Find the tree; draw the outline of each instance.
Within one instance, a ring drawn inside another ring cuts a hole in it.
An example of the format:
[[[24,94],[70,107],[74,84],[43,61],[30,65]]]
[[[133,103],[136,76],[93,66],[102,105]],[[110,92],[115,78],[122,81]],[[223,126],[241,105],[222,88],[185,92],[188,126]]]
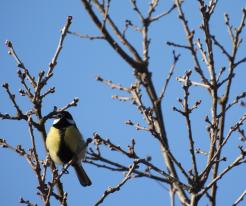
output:
[[[45,153],[46,123],[58,111],[65,110],[78,104],[77,98],[63,107],[55,106],[53,110],[45,111],[45,99],[56,91],[53,86],[47,89],[56,71],[57,62],[62,50],[66,36],[71,35],[86,39],[106,42],[119,57],[116,61],[121,61],[126,63],[123,67],[131,68],[132,76],[127,82],[132,82],[125,86],[97,75],[97,80],[113,89],[120,90],[113,98],[120,101],[132,103],[143,119],[131,115],[125,123],[137,130],[136,136],[146,135],[149,141],[159,145],[163,163],[162,165],[153,158],[155,151],[146,152],[140,137],[127,139],[128,145],[127,149],[112,138],[108,139],[103,137],[103,132],[95,132],[92,138],[93,142],[88,141],[88,153],[85,162],[95,166],[94,171],[103,168],[109,170],[108,176],[116,172],[125,174],[115,186],[107,188],[102,194],[100,198],[94,198],[94,204],[98,205],[125,186],[127,182],[140,178],[148,178],[164,185],[163,193],[170,193],[170,205],[175,205],[179,203],[183,205],[197,205],[201,202],[205,204],[217,205],[218,188],[225,187],[221,185],[227,174],[235,170],[242,171],[246,152],[244,146],[246,138],[244,132],[246,114],[242,112],[245,107],[244,99],[246,95],[245,85],[234,85],[239,82],[245,72],[240,70],[246,59],[242,50],[245,46],[242,38],[245,31],[246,8],[242,8],[240,21],[234,26],[230,19],[233,15],[225,14],[225,27],[220,28],[225,30],[221,33],[213,26],[218,24],[216,13],[220,4],[215,0],[207,2],[201,0],[189,2],[176,0],[169,2],[169,6],[157,0],[152,1],[145,5],[140,5],[140,1],[130,0],[126,9],[125,15],[130,11],[135,14],[134,18],[130,15],[122,21],[117,15],[120,9],[115,1],[97,1],[81,0],[85,11],[91,19],[91,25],[95,25],[98,35],[80,34],[71,30],[72,17],[68,16],[65,24],[62,29],[58,46],[47,70],[40,70],[37,76],[23,63],[11,41],[5,41],[9,53],[15,60],[19,69],[17,73],[21,84],[20,95],[28,98],[31,105],[26,111],[22,109],[8,83],[4,83],[3,87],[14,107],[16,115],[0,112],[1,119],[16,120],[23,120],[27,123],[29,134],[31,138],[31,147],[28,151],[25,145],[12,146],[7,139],[1,137],[0,146],[12,150],[25,158],[35,174],[38,182],[37,191],[44,205],[51,205],[55,199],[62,205],[67,205],[67,197],[71,194],[63,186],[61,178],[68,172],[69,164],[58,170],[54,164]],[[164,65],[161,60],[156,61],[155,54],[159,55],[154,49],[166,40],[167,47],[163,45],[162,56],[167,59]],[[183,26],[183,31],[179,30],[180,35],[173,32],[169,22],[174,22]],[[233,204],[238,205],[243,199],[246,193],[240,190]],[[34,205],[31,200],[21,198],[20,202],[29,205]],[[195,7],[191,15],[185,7],[190,4]],[[170,40],[162,36],[171,31],[172,36]],[[190,17],[197,16],[195,12],[199,12],[199,21]],[[175,103],[170,103],[168,98],[178,99]],[[172,112],[165,106],[174,104]],[[177,151],[178,144],[182,144],[183,148]],[[36,145],[40,135],[43,141]],[[173,114],[178,122],[172,122]],[[97,55],[104,55],[95,53],[94,58],[99,60]],[[225,41],[224,36],[230,40],[230,44]],[[63,82],[68,83],[69,78],[64,78]],[[154,69],[160,66],[164,71]],[[124,132],[126,138],[131,136]],[[179,75],[173,74],[178,70]],[[168,18],[174,20],[164,21]],[[159,29],[157,33],[151,32]],[[182,39],[175,36],[181,35]],[[168,69],[166,62],[170,64]],[[223,32],[227,29],[228,33]],[[175,76],[177,81],[173,80]]]

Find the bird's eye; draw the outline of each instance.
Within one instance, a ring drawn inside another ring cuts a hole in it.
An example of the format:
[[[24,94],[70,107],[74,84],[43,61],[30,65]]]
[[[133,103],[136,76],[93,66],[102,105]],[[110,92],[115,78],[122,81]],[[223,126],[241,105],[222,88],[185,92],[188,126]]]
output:
[[[60,112],[57,116],[58,118],[62,118],[63,116]]]

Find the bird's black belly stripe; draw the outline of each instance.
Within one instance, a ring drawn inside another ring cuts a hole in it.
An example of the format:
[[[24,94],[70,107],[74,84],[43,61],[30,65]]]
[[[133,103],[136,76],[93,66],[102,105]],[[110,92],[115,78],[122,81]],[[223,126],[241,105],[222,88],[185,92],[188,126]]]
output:
[[[69,162],[73,157],[74,155],[73,153],[69,148],[65,142],[64,137],[65,133],[65,129],[62,129],[61,132],[61,141],[59,147],[58,153],[57,154],[61,161],[65,164]]]

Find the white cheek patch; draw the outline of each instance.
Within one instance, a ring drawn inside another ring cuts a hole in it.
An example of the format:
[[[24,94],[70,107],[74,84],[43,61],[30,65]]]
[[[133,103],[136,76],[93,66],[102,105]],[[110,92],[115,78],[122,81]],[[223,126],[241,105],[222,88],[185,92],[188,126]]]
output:
[[[60,120],[61,119],[56,119],[53,121],[53,125],[57,124]]]
[[[67,120],[70,124],[75,125],[75,124],[74,120],[70,119],[67,119]]]

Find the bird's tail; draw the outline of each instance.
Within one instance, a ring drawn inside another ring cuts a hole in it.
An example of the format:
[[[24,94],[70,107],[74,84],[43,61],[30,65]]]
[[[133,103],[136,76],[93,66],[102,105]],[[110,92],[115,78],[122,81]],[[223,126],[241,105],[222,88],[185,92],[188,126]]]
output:
[[[80,183],[83,186],[90,186],[92,183],[88,176],[83,168],[81,164],[78,163],[73,165],[74,168]]]

